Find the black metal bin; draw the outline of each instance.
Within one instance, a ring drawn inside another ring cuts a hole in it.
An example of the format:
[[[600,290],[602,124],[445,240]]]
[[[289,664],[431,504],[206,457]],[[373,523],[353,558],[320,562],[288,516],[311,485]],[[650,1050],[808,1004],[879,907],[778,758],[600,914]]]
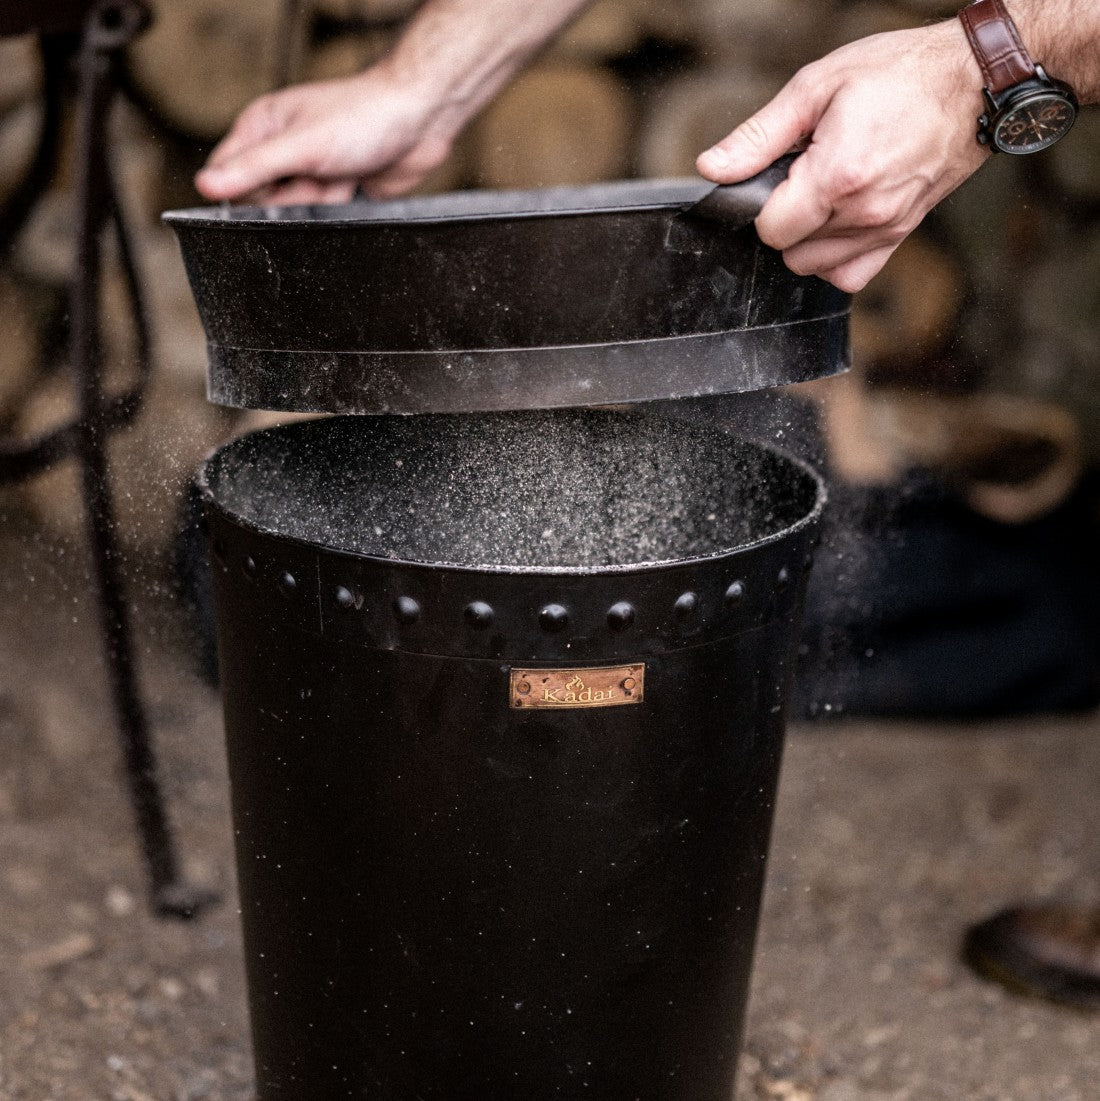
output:
[[[732,1092],[778,772],[791,653],[823,492],[818,476],[796,460],[717,430],[626,411],[562,411],[398,418],[332,418],[270,429],[227,444],[202,474],[211,542],[259,1101],[551,1101],[729,1101]]]

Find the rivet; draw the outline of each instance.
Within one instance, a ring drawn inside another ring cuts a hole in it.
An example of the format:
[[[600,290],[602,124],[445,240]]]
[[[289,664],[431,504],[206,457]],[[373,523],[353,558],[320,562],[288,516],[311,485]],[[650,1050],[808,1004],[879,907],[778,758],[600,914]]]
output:
[[[561,630],[567,625],[569,617],[567,609],[559,604],[549,604],[542,609],[539,614],[539,621],[542,628],[548,632],[557,632]]]
[[[745,587],[743,581],[737,580],[730,584],[725,593],[725,601],[728,607],[732,607],[739,604],[743,601],[745,594]]]
[[[635,608],[628,602],[623,601],[615,604],[608,610],[607,621],[610,628],[615,631],[627,630],[633,624],[635,617]]]
[[[357,606],[358,602],[356,595],[352,590],[345,586],[340,585],[336,587],[334,596],[337,604],[340,608],[347,610],[353,609]]]
[[[419,619],[421,612],[421,606],[415,599],[407,596],[399,596],[394,602],[394,614],[401,623],[408,624],[413,624]]]
[[[280,576],[278,581],[279,587],[284,595],[289,596],[297,589],[297,581],[293,574],[288,571],[284,571]]]
[[[695,592],[691,591],[686,591],[676,601],[674,607],[677,616],[682,619],[686,619],[694,614],[698,606],[698,598]]]
[[[635,678],[631,677],[627,677],[621,682],[621,686],[626,693],[629,694],[636,688],[637,682]]]
[[[247,556],[243,560],[242,567],[244,574],[249,578],[255,578],[258,572],[258,566],[255,560],[252,556]]]
[[[521,681],[516,686],[517,693],[521,695],[528,695],[531,691],[531,684],[525,681]]]
[[[464,611],[465,620],[470,626],[476,629],[483,629],[488,627],[494,619],[494,612],[491,606],[481,601],[474,601],[467,605]]]
[[[776,582],[778,587],[781,589],[785,588],[789,584],[790,578],[790,574],[788,568],[785,566],[778,571]]]

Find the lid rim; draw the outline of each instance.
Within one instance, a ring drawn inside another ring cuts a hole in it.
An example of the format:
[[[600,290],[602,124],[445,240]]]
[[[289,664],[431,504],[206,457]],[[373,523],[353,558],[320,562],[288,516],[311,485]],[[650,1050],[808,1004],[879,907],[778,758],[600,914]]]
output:
[[[781,324],[624,342],[455,351],[311,351],[241,348],[208,341],[208,400],[222,406],[291,412],[371,415],[432,412],[460,413],[628,404],[762,390],[837,375],[849,367],[848,312]]]

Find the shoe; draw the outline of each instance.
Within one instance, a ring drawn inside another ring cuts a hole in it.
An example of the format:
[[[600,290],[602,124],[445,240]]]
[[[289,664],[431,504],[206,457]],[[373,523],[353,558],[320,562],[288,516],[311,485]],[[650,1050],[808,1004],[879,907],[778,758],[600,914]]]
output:
[[[979,973],[1017,992],[1079,1009],[1100,1010],[1100,907],[1076,907],[1050,904],[1010,908],[968,929],[963,945],[963,959]]]

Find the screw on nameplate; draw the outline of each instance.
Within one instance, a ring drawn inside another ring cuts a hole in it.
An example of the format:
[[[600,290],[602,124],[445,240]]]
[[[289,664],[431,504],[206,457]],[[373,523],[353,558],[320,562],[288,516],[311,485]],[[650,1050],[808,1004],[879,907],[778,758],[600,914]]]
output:
[[[512,708],[536,709],[609,707],[641,703],[644,696],[644,662],[625,666],[558,669],[512,669],[510,677],[510,698]]]

